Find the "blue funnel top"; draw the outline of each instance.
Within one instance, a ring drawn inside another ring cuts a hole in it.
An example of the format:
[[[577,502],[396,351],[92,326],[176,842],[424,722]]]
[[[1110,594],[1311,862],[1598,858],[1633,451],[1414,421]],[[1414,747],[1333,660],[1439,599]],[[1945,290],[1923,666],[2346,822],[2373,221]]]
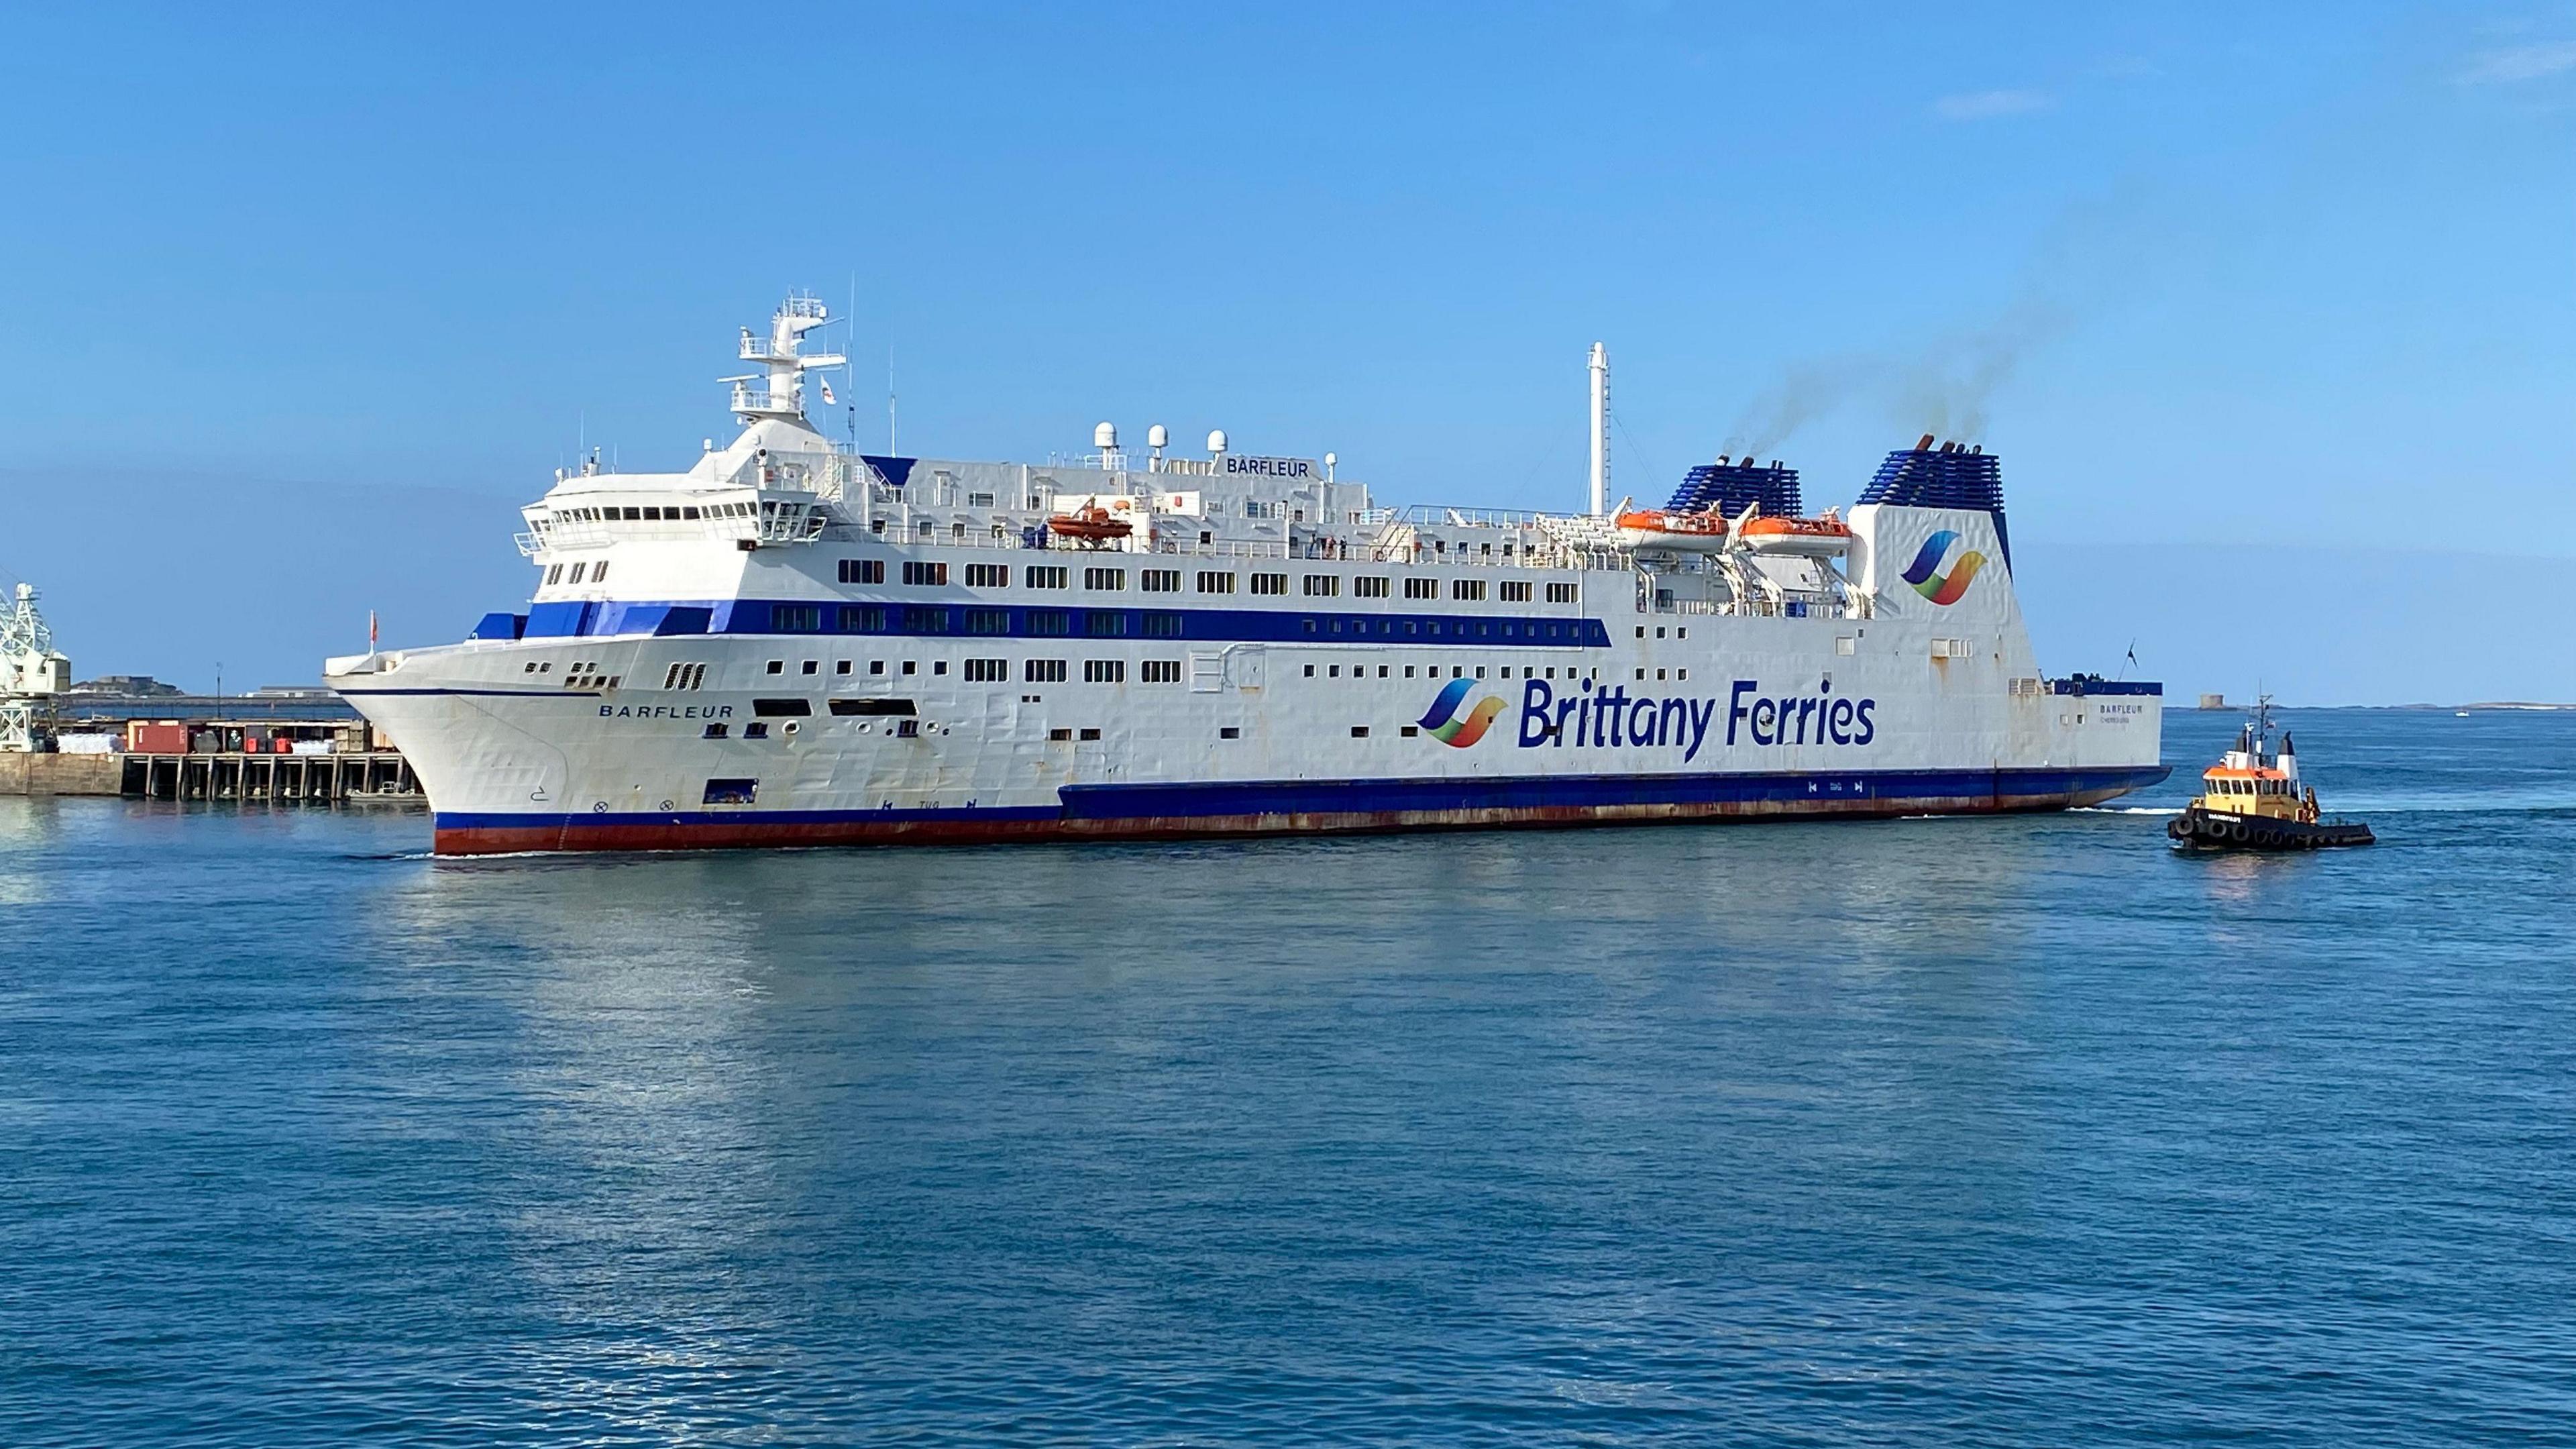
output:
[[[1860,497],[1859,503],[1990,512],[2008,568],[2011,556],[2000,477],[1999,454],[1969,451],[1952,444],[1933,448],[1928,437],[1920,447],[1892,451]]]
[[[1764,467],[1749,462],[1740,464],[1717,463],[1696,466],[1690,469],[1665,509],[1672,512],[1699,512],[1714,509],[1731,518],[1740,514],[1747,505],[1759,502],[1763,515],[1793,517],[1803,515],[1797,470],[1778,466]]]

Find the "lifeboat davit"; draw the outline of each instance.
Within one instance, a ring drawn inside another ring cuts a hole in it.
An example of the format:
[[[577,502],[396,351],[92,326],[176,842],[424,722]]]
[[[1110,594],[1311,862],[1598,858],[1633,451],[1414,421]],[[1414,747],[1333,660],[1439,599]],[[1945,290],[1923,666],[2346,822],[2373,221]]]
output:
[[[1070,513],[1051,516],[1047,525],[1054,534],[1095,545],[1129,537],[1133,531],[1133,524],[1129,520],[1113,516],[1109,510],[1096,504],[1088,504]]]
[[[1650,510],[1623,511],[1613,520],[1622,542],[1633,548],[1691,552],[1719,552],[1727,546],[1728,522],[1722,515],[1708,512],[1693,513]]]
[[[1819,518],[1754,517],[1744,521],[1738,534],[1743,543],[1756,552],[1815,557],[1837,557],[1849,552],[1853,531],[1831,509]]]

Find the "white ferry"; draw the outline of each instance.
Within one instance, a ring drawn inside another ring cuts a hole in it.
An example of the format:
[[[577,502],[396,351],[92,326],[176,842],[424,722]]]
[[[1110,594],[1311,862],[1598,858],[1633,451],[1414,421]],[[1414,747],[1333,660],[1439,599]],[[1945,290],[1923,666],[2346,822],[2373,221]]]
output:
[[[1847,514],[1805,517],[1795,470],[1734,459],[1694,468],[1662,510],[1609,504],[1605,356],[1593,349],[1590,510],[1564,514],[1382,505],[1334,459],[1240,454],[1211,432],[1206,457],[1176,456],[1158,425],[1137,457],[1102,423],[1089,452],[1039,465],[863,454],[828,439],[806,417],[805,373],[843,360],[802,349],[826,308],[795,296],[739,352],[762,371],[730,382],[740,434],[681,473],[566,472],[525,514],[535,593],[524,610],[488,614],[463,642],[331,659],[326,680],[402,749],[428,791],[439,853],[1218,835],[2055,809],[2098,802],[2162,781],[2160,685],[2041,675],[2016,602],[1996,456],[1930,439],[1893,453]]]

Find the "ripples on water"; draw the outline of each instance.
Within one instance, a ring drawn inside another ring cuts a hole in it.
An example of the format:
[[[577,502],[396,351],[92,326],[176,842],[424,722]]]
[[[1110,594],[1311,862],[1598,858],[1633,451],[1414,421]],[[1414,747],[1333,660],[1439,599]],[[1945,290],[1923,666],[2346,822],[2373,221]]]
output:
[[[2292,718],[2329,806],[2371,811],[2385,845],[2307,859],[2177,859],[2153,818],[2126,814],[1203,845],[432,862],[420,816],[0,801],[0,1142],[0,1439],[13,1444],[592,1441],[1712,1443],[2429,1442],[2563,1435],[2576,1419],[2576,1092],[2569,873],[2576,852],[2576,716],[2332,713]],[[2178,714],[2168,736],[2185,777],[2221,745],[2233,719]],[[2178,805],[2182,781],[2125,807]]]

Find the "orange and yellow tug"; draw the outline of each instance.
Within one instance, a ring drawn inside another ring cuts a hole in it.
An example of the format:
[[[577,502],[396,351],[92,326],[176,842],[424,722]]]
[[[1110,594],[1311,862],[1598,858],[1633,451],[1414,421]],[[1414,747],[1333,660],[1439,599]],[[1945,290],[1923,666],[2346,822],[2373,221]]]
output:
[[[2183,848],[2271,851],[2307,850],[2373,844],[2376,837],[2365,822],[2321,819],[2314,787],[2302,787],[2292,738],[2283,730],[2277,751],[2270,748],[2269,698],[2258,703],[2235,748],[2225,753],[2218,764],[2203,772],[2203,791],[2168,825],[2168,835]]]

